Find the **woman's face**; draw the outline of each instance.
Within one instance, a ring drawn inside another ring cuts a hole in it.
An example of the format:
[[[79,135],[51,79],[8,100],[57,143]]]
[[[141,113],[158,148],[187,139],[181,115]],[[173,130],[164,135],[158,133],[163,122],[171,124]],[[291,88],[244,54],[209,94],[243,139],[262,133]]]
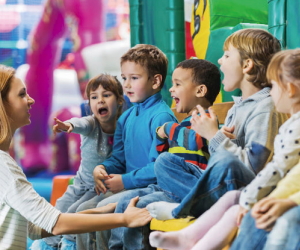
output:
[[[11,83],[10,90],[8,93],[6,100],[5,107],[7,114],[10,119],[11,127],[14,132],[16,129],[26,125],[30,124],[30,114],[29,110],[31,109],[31,105],[33,105],[35,101],[30,97],[27,93],[26,87],[22,80],[16,77],[14,77]]]

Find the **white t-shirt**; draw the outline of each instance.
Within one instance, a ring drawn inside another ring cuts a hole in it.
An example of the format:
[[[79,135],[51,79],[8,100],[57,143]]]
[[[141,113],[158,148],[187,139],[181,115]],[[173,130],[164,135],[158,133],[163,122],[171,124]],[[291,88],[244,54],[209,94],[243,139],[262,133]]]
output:
[[[0,249],[2,250],[11,249],[16,250],[20,249],[24,250],[26,247],[27,234],[33,238],[41,238],[41,228],[51,233],[60,213],[58,210],[48,203],[45,199],[38,195],[26,178],[22,170],[8,153],[0,150]]]

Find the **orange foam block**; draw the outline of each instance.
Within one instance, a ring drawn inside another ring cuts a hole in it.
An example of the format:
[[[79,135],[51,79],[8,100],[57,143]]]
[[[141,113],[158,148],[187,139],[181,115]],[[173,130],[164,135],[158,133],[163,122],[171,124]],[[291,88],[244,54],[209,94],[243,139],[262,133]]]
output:
[[[66,190],[68,186],[69,185],[73,183],[73,181],[74,175],[58,175],[53,178],[53,184],[51,196],[50,202],[54,207],[56,203],[56,200],[62,196]]]

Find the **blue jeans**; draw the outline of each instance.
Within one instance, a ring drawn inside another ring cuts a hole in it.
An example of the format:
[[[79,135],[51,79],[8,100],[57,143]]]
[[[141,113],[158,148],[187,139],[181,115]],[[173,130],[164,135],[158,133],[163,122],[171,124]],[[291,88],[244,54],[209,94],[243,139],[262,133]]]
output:
[[[188,169],[184,168],[175,161],[174,161],[169,158],[175,158],[169,155],[164,164],[155,164],[155,172],[157,175],[158,185],[162,188],[165,193],[171,197],[178,197],[179,199],[180,205],[174,209],[172,213],[174,218],[190,216],[198,217],[212,206],[221,197],[228,191],[240,189],[250,183],[256,175],[244,165],[236,156],[224,149],[221,149],[211,155],[208,164],[207,169],[200,174],[194,174],[195,170]],[[172,180],[172,184],[165,185]],[[183,165],[186,166],[192,166],[190,165]]]
[[[243,163],[235,156],[227,151],[222,149],[212,155],[209,161],[207,170],[204,171],[193,165],[185,162],[183,158],[170,153],[164,153],[159,156],[155,163],[155,172],[159,189],[164,193],[143,196],[138,203],[138,207],[143,207],[155,201],[165,201],[174,202],[182,202],[172,213],[177,217],[192,215],[197,217],[208,209],[224,194],[228,191],[238,189],[248,184],[255,176],[253,172],[247,169]],[[149,227],[144,227],[140,228],[132,229],[129,228],[123,229],[123,241],[125,249],[147,249],[146,241],[147,242]],[[121,233],[118,238],[122,239]]]
[[[157,183],[160,188],[164,191],[167,196],[179,204],[196,184],[205,171],[200,169],[198,166],[188,163],[183,158],[171,153],[164,152],[155,160],[154,170],[157,177]]]
[[[300,237],[299,233],[300,229],[300,206],[291,209],[278,218],[271,232],[256,228],[254,219],[249,213],[243,218],[242,223],[240,228],[240,232],[237,237],[234,241],[230,249],[231,250],[237,250],[241,249],[254,250],[300,250]]]
[[[266,244],[263,250],[279,250],[283,249],[288,250],[300,250],[300,234],[299,236],[300,228],[300,206],[296,207],[291,209],[285,213],[279,218],[277,220],[275,225],[272,230],[268,235]]]
[[[109,242],[109,250],[126,249],[131,250],[148,249],[152,249],[148,241],[150,230],[149,225],[143,227],[133,228],[117,228],[111,230],[111,236]],[[123,193],[124,194],[118,202],[115,213],[123,213],[126,209],[129,203],[131,198],[138,196],[140,197],[136,207],[141,208],[145,208],[149,203],[160,201],[174,202],[166,196],[160,189],[157,185],[151,184],[146,188],[130,190]]]
[[[96,241],[96,232],[88,233],[77,234],[76,237],[76,241],[77,249],[84,250],[94,250],[99,249],[103,250],[108,249],[108,241],[110,233],[110,230],[104,230],[106,231],[102,231],[105,236],[106,237],[103,237],[101,241],[97,242]],[[88,209],[104,206],[110,203],[118,202],[118,201],[124,192],[120,192],[116,194],[111,193],[113,192],[108,192],[105,194],[101,194],[87,201],[80,205],[76,211],[77,212],[79,212]],[[69,240],[66,236],[65,237]]]
[[[255,221],[253,217],[251,215],[249,211],[244,217],[243,219],[240,227],[240,231],[230,248],[230,250],[239,250],[243,249],[252,250],[262,250],[265,244],[268,234],[268,232],[264,230],[256,228]],[[285,248],[280,249],[284,250]]]

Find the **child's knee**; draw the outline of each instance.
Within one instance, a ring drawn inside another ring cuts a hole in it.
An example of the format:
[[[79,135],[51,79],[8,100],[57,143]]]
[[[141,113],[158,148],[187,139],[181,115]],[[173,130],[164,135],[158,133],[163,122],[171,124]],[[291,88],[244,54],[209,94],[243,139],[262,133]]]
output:
[[[239,205],[234,205],[232,206],[225,212],[226,216],[227,216],[232,218],[232,222],[233,220],[235,224],[236,223],[236,219],[239,211]]]
[[[85,202],[81,204],[77,207],[76,212],[80,212],[85,210],[95,208],[95,205],[88,201]]]
[[[220,199],[225,200],[230,204],[233,205],[235,204],[238,204],[241,191],[239,190],[232,190],[227,192],[222,196],[223,197]]]
[[[160,154],[155,161],[155,168],[159,168],[158,169],[165,165],[166,161],[167,163],[170,157],[170,153],[166,152],[164,152]]]
[[[278,220],[282,219],[287,221],[291,223],[294,222],[300,223],[298,222],[300,222],[299,218],[300,220],[300,206],[296,206],[298,207],[295,207],[289,210],[281,216]]]

